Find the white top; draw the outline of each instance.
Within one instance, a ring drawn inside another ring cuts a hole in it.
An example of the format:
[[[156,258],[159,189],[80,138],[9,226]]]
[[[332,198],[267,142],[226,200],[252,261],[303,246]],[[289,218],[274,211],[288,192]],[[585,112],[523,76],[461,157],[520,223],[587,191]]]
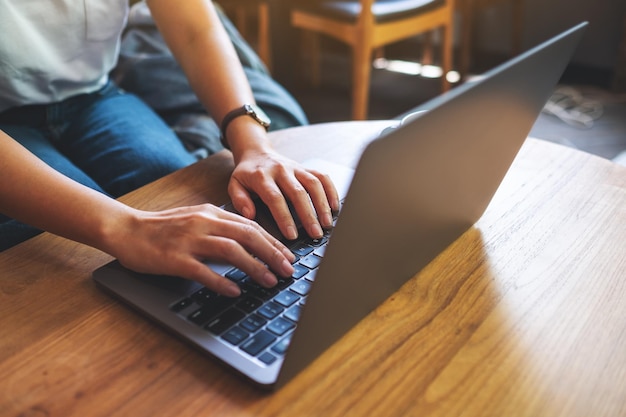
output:
[[[102,87],[107,81],[109,72],[116,64],[119,51],[121,34],[128,16],[128,0],[0,0],[0,112],[15,106],[56,102],[77,94],[93,92]]]

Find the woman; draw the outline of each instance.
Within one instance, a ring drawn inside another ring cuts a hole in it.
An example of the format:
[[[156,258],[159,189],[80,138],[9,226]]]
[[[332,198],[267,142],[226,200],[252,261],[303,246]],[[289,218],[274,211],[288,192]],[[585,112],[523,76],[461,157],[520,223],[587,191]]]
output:
[[[123,265],[140,272],[176,275],[197,281],[225,295],[238,296],[239,287],[207,268],[201,259],[223,260],[236,265],[265,287],[277,283],[273,272],[285,276],[291,275],[293,254],[251,220],[256,215],[252,195],[258,195],[269,207],[286,239],[294,239],[298,234],[286,202],[294,206],[308,234],[318,238],[332,223],[332,211],[338,209],[337,191],[327,176],[304,168],[271,150],[262,118],[242,109],[255,109],[253,96],[236,54],[210,0],[147,0],[152,16],[202,104],[216,120],[221,120],[224,143],[231,149],[236,164],[228,188],[232,202],[243,218],[210,205],[182,208],[154,213],[131,209],[108,196],[117,196],[194,161],[164,123],[141,101],[118,90],[107,78],[116,61],[120,39],[128,11],[127,0],[84,0],[79,8],[75,0],[36,1],[32,0],[6,0],[0,8],[0,146],[0,167],[0,211],[10,218],[0,227],[4,239],[24,237],[22,225],[15,220],[94,246],[118,258]]]

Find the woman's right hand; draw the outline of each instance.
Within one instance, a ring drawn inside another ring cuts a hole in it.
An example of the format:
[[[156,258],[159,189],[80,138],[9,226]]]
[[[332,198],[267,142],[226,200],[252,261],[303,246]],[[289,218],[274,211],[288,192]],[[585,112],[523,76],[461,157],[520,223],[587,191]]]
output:
[[[196,281],[221,294],[228,296],[239,296],[240,288],[233,282],[215,272],[203,262],[207,260],[227,262],[240,269],[263,287],[273,287],[277,282],[276,274],[287,277],[293,273],[292,261],[296,258],[282,243],[253,221],[210,204],[205,204],[153,212],[131,209],[123,219],[114,223],[114,229],[109,235],[108,243],[104,249],[118,259],[122,265],[137,272],[178,276]]]
[[[177,208],[155,212],[137,210],[68,178],[51,168],[0,130],[0,165],[3,171],[0,177],[0,213],[50,232],[94,247],[113,255],[125,266],[138,272],[179,276],[196,281],[221,294],[235,296],[241,294],[238,286],[209,268],[203,261],[210,260],[227,262],[242,270],[262,286],[270,287],[276,284],[276,274],[289,277],[293,272],[292,261],[296,258],[284,245],[253,221],[209,204]]]

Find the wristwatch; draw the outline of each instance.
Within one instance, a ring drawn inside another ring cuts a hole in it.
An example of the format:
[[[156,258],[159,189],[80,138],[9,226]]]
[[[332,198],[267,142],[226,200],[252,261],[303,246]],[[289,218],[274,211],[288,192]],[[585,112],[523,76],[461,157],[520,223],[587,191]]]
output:
[[[226,131],[229,124],[236,118],[242,116],[249,116],[252,118],[267,130],[268,130],[271,123],[270,119],[261,108],[254,104],[244,104],[243,106],[231,111],[223,118],[220,129],[221,131],[221,137],[220,139],[222,144],[226,149],[230,149],[226,136]]]

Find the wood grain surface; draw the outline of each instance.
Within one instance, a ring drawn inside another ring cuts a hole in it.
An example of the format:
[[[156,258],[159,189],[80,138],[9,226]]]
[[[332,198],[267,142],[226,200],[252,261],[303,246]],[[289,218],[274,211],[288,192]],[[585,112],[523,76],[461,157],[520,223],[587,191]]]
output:
[[[626,416],[626,169],[601,158],[540,140],[528,139],[484,216],[461,237],[280,391],[270,394],[259,391],[210,358],[198,352],[95,287],[90,278],[91,272],[112,258],[94,249],[46,233],[0,254],[0,416],[440,416],[554,416],[573,417]],[[123,197],[126,203],[149,210],[203,202],[226,203],[226,183],[233,164],[229,152],[223,152]],[[276,148],[297,160],[320,157],[353,166],[366,143],[391,122],[333,122],[272,133]]]

